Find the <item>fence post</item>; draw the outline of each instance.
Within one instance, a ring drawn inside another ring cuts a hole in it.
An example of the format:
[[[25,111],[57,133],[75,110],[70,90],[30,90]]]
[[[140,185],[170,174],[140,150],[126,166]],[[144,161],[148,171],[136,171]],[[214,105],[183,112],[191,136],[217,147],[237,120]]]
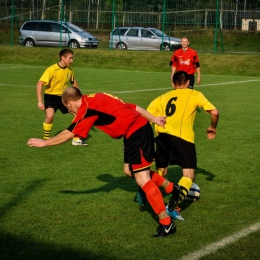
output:
[[[60,48],[62,48],[62,22],[64,19],[64,1],[62,0],[60,0],[60,23],[61,21],[60,26]]]
[[[164,51],[164,43],[163,45],[164,41],[164,32],[165,28],[164,27],[165,23],[166,11],[166,0],[164,0],[163,5],[163,12],[162,27],[162,33],[163,31],[162,40],[161,51]]]
[[[111,29],[112,33],[110,41],[110,49],[113,50],[113,33],[115,26],[114,22],[115,23],[114,19],[115,17],[115,0],[113,0],[112,5],[112,31]]]
[[[10,46],[13,46],[13,37],[14,23],[14,0],[12,0],[11,13],[11,21],[10,36]]]
[[[215,29],[214,44],[214,53],[218,52],[217,51],[217,43],[218,35],[219,19],[219,0],[216,0],[216,14]]]
[[[218,32],[219,26],[220,28],[221,44],[222,48],[222,52],[224,52],[224,47],[222,35],[222,28],[220,26],[219,8],[219,0],[217,0],[216,9],[216,22],[215,29],[214,44],[214,53],[218,52],[217,51],[217,46]]]

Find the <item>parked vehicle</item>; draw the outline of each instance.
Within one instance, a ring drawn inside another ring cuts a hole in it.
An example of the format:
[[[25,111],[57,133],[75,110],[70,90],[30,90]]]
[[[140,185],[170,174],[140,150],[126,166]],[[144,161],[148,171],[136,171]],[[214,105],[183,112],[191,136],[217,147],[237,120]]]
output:
[[[134,50],[164,50],[168,51],[171,50],[175,50],[181,47],[181,39],[167,36],[166,34],[159,30],[155,28],[135,27],[117,27],[110,33],[109,46],[111,48],[122,50],[127,50],[125,49]]]
[[[19,37],[19,44],[24,45],[27,47],[32,47],[37,45],[42,46],[60,46],[60,41],[62,46],[66,46],[72,48],[88,47],[92,47],[97,48],[99,43],[97,39],[89,33],[83,29],[73,24],[68,22],[64,22],[48,20],[31,20],[25,22],[22,26],[20,30]]]

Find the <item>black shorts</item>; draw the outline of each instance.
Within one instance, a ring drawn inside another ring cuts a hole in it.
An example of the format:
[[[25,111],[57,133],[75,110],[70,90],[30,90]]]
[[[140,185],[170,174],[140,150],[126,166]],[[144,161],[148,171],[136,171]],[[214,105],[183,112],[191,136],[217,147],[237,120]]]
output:
[[[194,74],[189,74],[189,80],[190,80],[188,88],[189,88],[193,89],[194,85],[195,78]]]
[[[62,113],[63,114],[65,114],[69,112],[67,108],[63,105],[61,96],[56,95],[44,94],[44,97],[45,109],[49,108],[53,108],[55,112],[59,109]]]
[[[154,158],[154,136],[152,128],[150,124],[151,123],[148,123],[133,133],[128,139],[124,137],[124,163],[130,164],[129,165],[129,169],[132,173],[137,172],[139,172],[143,170],[149,169],[152,164],[153,164]]]
[[[159,133],[159,135],[155,138],[156,148],[155,158],[156,162],[156,168],[164,168],[170,165],[178,165],[183,168],[196,169],[197,167],[197,160],[196,153],[195,144],[169,134]]]

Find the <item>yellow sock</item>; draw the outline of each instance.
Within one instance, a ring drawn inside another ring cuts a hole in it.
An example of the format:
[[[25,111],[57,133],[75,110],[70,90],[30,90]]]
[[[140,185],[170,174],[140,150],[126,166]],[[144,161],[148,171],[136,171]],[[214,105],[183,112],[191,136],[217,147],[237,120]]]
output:
[[[76,141],[81,139],[78,137],[74,137],[73,140]]]
[[[158,174],[161,176],[163,176],[162,171],[158,169]]]
[[[43,136],[44,134],[43,139],[44,139],[46,140],[50,138],[50,136],[51,130],[53,126],[52,122],[51,124],[46,124],[44,121],[43,126]]]
[[[182,177],[179,182],[178,185],[179,185],[181,189],[180,196],[181,200],[183,200],[186,195],[187,195],[189,190],[190,190],[191,187],[193,182],[190,178],[186,177]]]

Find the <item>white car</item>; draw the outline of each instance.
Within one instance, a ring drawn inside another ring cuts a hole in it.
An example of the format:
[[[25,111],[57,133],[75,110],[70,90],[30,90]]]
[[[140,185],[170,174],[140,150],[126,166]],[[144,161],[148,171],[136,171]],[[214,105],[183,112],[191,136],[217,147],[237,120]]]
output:
[[[159,30],[155,28],[137,27],[117,27],[110,33],[109,46],[112,49],[127,50],[164,50],[168,51],[171,50],[175,50],[181,48],[181,39],[179,38],[170,37]]]

